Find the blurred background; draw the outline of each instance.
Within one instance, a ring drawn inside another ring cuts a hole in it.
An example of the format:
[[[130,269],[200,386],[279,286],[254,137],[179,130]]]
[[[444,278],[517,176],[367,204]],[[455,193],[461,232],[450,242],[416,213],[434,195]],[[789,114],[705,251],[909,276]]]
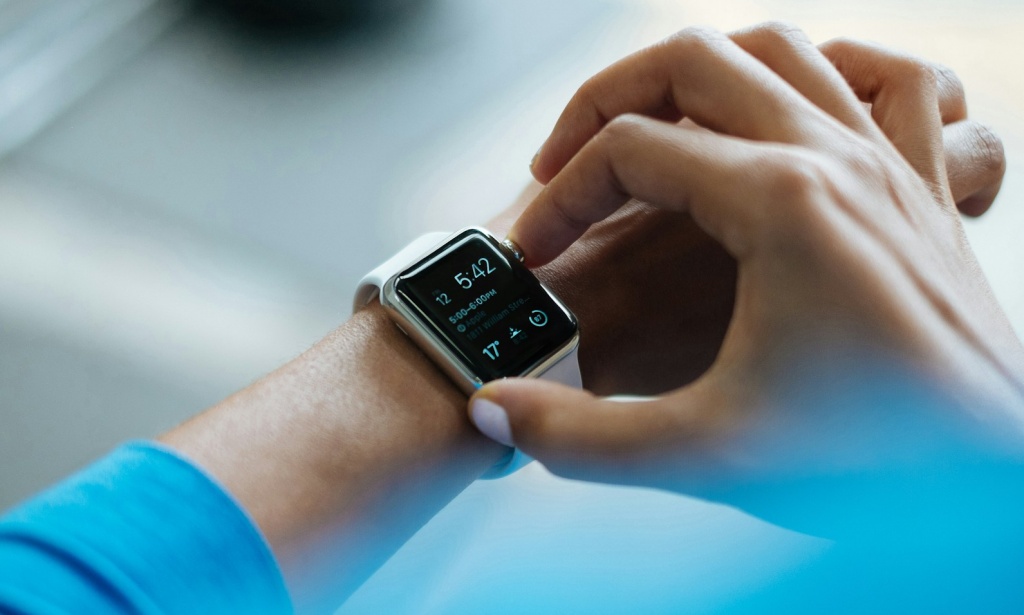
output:
[[[987,217],[968,223],[969,238],[1018,331],[1024,330],[1024,161],[1024,82],[1016,63],[1024,54],[1024,6],[1016,0],[482,0],[258,0],[0,0],[0,510],[50,483],[127,439],[152,436],[187,418],[296,355],[347,317],[352,289],[361,275],[421,232],[482,222],[512,200],[528,179],[527,164],[581,81],[616,59],[690,24],[708,24],[726,30],[768,19],[794,20],[818,42],[839,35],[864,37],[924,55],[953,67],[966,84],[972,116],[994,126],[1005,140],[1009,168],[1002,196]],[[629,582],[634,609],[703,610],[747,592],[828,549],[827,543],[781,530],[730,510],[651,491],[571,484],[534,467],[507,480],[474,485],[426,527],[345,605],[343,613],[451,612],[500,595],[521,612],[567,592],[589,591],[592,612],[621,612],[612,591]],[[574,562],[558,558],[560,552],[583,553],[588,564],[568,588],[553,582]],[[529,578],[513,563],[532,559]],[[476,593],[463,591],[471,571]]]

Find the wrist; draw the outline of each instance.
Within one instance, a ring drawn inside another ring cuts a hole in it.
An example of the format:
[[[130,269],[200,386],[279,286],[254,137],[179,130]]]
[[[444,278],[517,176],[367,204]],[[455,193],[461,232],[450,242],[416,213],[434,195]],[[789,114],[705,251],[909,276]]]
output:
[[[406,465],[431,466],[449,459],[456,452],[465,452],[466,475],[471,481],[502,457],[507,451],[479,434],[469,421],[466,412],[467,398],[456,386],[394,323],[377,301],[357,313],[342,327],[357,343],[342,338],[337,344],[330,337],[324,341],[346,356],[346,362],[359,362],[357,386],[376,401],[374,411],[379,418],[387,420],[385,441],[394,446],[402,446],[401,450],[390,451],[389,457],[397,467],[395,471],[406,471]],[[339,422],[339,437],[346,440],[351,422],[343,418]],[[352,387],[354,382],[342,374],[338,378],[339,386]]]
[[[465,396],[397,329],[377,303],[363,310],[298,358],[161,438],[214,476],[242,504],[269,542],[299,606],[313,602],[337,604],[444,505],[507,453],[507,449],[483,437],[468,421]],[[336,569],[339,553],[344,553],[344,570]]]

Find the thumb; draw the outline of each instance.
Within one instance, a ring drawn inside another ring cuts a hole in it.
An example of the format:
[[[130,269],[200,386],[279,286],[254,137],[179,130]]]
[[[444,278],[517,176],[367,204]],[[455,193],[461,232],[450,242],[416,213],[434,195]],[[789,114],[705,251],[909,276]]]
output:
[[[676,461],[692,452],[691,445],[706,439],[710,431],[716,431],[714,412],[701,412],[705,398],[694,385],[664,397],[625,401],[598,398],[588,392],[545,381],[530,379],[507,379],[486,384],[470,401],[470,417],[479,430],[489,437],[504,444],[517,447],[543,463],[553,473],[566,477],[629,484],[659,482],[657,476],[669,460]]]
[[[945,126],[943,132],[946,167],[952,193],[959,210],[967,216],[976,217],[985,213],[993,203],[1000,190],[1006,169],[1005,153],[1001,139],[992,130],[981,124],[968,120],[964,120]]]

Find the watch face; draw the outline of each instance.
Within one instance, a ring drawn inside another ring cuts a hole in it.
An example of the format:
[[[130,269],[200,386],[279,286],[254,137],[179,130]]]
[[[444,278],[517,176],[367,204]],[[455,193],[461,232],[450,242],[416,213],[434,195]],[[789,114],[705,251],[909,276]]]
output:
[[[459,235],[428,257],[400,274],[395,284],[395,292],[431,331],[483,381],[523,374],[565,345],[576,334],[577,326],[572,314],[555,300],[526,267],[506,256],[493,239],[479,231],[470,229]]]

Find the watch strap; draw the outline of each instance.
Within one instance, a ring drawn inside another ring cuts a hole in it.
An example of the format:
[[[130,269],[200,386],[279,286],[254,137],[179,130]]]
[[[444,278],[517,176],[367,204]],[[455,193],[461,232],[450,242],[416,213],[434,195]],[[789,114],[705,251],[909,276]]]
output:
[[[355,294],[353,306],[353,313],[357,312],[371,302],[375,297],[379,298],[380,292],[387,280],[420,258],[424,256],[450,236],[448,232],[433,232],[422,235],[415,239],[393,256],[364,276],[359,283]]]

